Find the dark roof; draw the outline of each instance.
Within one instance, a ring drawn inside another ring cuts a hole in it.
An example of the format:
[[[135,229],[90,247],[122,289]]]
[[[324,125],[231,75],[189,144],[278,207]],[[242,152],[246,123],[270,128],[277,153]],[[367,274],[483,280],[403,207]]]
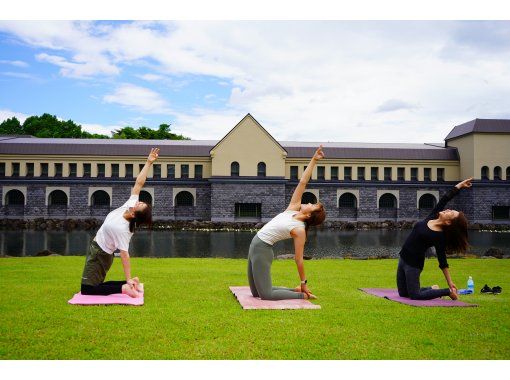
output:
[[[117,156],[143,156],[148,155],[152,147],[160,147],[160,156],[178,156],[189,157],[204,156],[208,157],[210,149],[215,145],[216,141],[204,140],[143,140],[121,139],[82,139],[60,138],[15,138],[17,139],[0,140],[0,154],[31,154],[54,155],[72,155]]]
[[[322,144],[326,158],[359,159],[377,159],[400,160],[459,160],[458,152],[456,148],[446,148],[442,146],[427,144],[384,143],[341,143],[299,142],[281,142],[282,146],[286,149],[288,153],[287,158],[300,158],[311,157],[319,145]]]
[[[42,155],[82,155],[105,156],[146,156],[152,147],[160,147],[160,156],[203,157],[209,157],[211,149],[218,143],[214,140],[150,140],[92,139],[39,138],[23,138],[0,139],[0,154],[23,155],[35,154]],[[424,144],[391,144],[369,143],[335,143],[327,142],[322,144],[327,158],[364,159],[430,160],[458,160],[457,148],[446,148],[438,145]],[[298,142],[286,141],[278,143],[288,152],[287,158],[308,158],[312,156],[315,150],[321,143],[317,142]]]
[[[510,133],[510,120],[506,119],[475,119],[473,120],[454,127],[452,131],[446,136],[445,141],[462,136],[467,134],[474,133]]]

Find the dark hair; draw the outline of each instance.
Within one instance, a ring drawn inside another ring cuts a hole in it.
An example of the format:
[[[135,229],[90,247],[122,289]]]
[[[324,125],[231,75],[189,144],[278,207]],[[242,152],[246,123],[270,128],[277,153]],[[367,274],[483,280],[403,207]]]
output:
[[[464,253],[469,246],[468,241],[468,232],[467,234],[468,221],[464,213],[459,211],[459,215],[451,221],[450,225],[444,225],[443,230],[445,234],[446,246],[446,251],[449,253]]]
[[[136,210],[134,214],[134,218],[131,219],[129,223],[129,229],[131,233],[134,233],[136,225],[137,226],[142,224],[149,225],[149,227],[152,223],[152,211],[150,205],[146,204],[145,203],[146,207],[145,207],[141,210]]]
[[[310,226],[316,226],[322,224],[326,217],[326,213],[324,207],[322,203],[319,202],[317,203],[320,207],[316,210],[312,211],[312,212],[309,218],[304,221],[305,225],[305,231],[307,235],[308,231],[308,230]]]

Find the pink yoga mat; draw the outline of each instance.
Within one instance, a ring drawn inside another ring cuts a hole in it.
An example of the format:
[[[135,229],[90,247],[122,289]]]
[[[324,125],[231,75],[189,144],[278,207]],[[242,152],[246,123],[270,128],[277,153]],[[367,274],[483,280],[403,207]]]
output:
[[[133,298],[125,294],[112,294],[107,296],[91,295],[82,295],[80,291],[74,295],[68,302],[69,304],[78,305],[114,305],[112,304],[127,305],[140,306],[144,304],[144,295],[142,292],[140,297],[136,298]]]
[[[263,300],[252,296],[249,286],[245,286],[235,287],[233,286],[229,288],[241,305],[243,309],[314,309],[320,309],[321,305],[316,305],[307,300],[301,299],[293,299],[270,301],[272,300]]]
[[[443,299],[439,298],[431,300],[411,300],[410,298],[400,297],[396,289],[374,288],[359,288],[359,290],[378,297],[385,298],[389,300],[394,301],[413,306],[422,307],[474,307],[479,306],[475,304],[471,304],[459,301],[455,301],[450,299]]]

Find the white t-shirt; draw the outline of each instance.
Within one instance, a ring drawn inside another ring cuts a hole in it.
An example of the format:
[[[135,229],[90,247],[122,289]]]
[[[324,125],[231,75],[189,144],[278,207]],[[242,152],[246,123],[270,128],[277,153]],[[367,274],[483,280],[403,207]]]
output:
[[[102,250],[110,254],[119,249],[119,250],[128,251],[130,240],[133,234],[129,230],[129,221],[123,217],[125,211],[134,206],[139,199],[139,195],[131,195],[128,201],[120,207],[110,212],[101,226],[96,235],[95,240]]]
[[[294,228],[299,227],[305,228],[305,223],[301,221],[294,219],[293,216],[299,212],[297,211],[288,210],[279,214],[266,224],[262,229],[257,232],[257,236],[263,241],[271,245],[281,240],[288,239],[292,237],[290,233]]]

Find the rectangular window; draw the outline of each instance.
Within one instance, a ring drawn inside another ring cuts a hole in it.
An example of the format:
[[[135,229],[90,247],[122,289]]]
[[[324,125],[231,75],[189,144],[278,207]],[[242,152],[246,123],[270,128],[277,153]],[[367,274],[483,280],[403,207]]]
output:
[[[175,177],[175,165],[173,164],[168,164],[167,167],[167,178],[174,179]]]
[[[34,175],[34,163],[27,163],[26,165],[27,171],[26,176],[29,177],[33,177]]]
[[[120,177],[119,176],[119,164],[112,164],[111,167],[111,177],[116,178]]]
[[[91,164],[89,163],[84,163],[83,166],[84,173],[83,174],[84,177],[91,177]]]
[[[41,176],[44,177],[48,177],[49,167],[48,163],[41,163]]]
[[[195,173],[194,177],[197,179],[202,179],[203,177],[203,165],[195,165],[194,169]]]
[[[424,181],[431,181],[431,168],[424,168]]]
[[[77,164],[75,163],[70,163],[69,166],[69,177],[76,177],[77,175]]]
[[[401,167],[397,168],[397,177],[398,181],[404,181],[405,179],[405,168]]]
[[[260,218],[261,214],[261,204],[259,203],[235,203],[235,217],[237,218],[250,217],[256,218]]]
[[[153,178],[161,178],[161,164],[153,164]]]
[[[146,164],[139,164],[139,173],[142,171],[145,165]]]
[[[97,177],[105,177],[105,164],[98,164],[97,167],[98,170]]]
[[[338,167],[334,166],[335,167],[331,167],[331,171],[330,172],[331,176],[331,180],[338,180],[338,171],[339,173]]]
[[[444,181],[444,168],[437,168],[437,181],[441,182]]]
[[[325,178],[325,166],[317,166],[317,179],[320,180],[324,180]]]
[[[361,181],[365,180],[365,167],[358,167],[357,170],[357,179]]]
[[[411,180],[414,181],[418,181],[418,168],[411,168]]]
[[[297,180],[298,178],[298,166],[290,166],[290,179],[293,180]]]
[[[384,180],[387,181],[391,181],[392,179],[392,168],[390,167],[384,167]]]
[[[492,206],[493,220],[509,220],[510,218],[510,206]]]
[[[63,175],[63,164],[61,163],[56,163],[55,166],[55,177],[62,177]]]
[[[0,163],[0,176],[4,177],[5,175],[5,167],[6,167],[4,162]]]
[[[189,178],[189,165],[187,164],[182,164],[181,167],[181,178]]]
[[[352,180],[352,167],[344,167],[344,180]]]
[[[377,181],[378,179],[378,174],[379,168],[377,167],[371,167],[371,180],[373,181]]]
[[[133,178],[133,164],[126,164],[125,167],[126,174],[125,175],[126,178]]]
[[[12,176],[14,177],[18,177],[20,174],[20,163],[12,163]]]

